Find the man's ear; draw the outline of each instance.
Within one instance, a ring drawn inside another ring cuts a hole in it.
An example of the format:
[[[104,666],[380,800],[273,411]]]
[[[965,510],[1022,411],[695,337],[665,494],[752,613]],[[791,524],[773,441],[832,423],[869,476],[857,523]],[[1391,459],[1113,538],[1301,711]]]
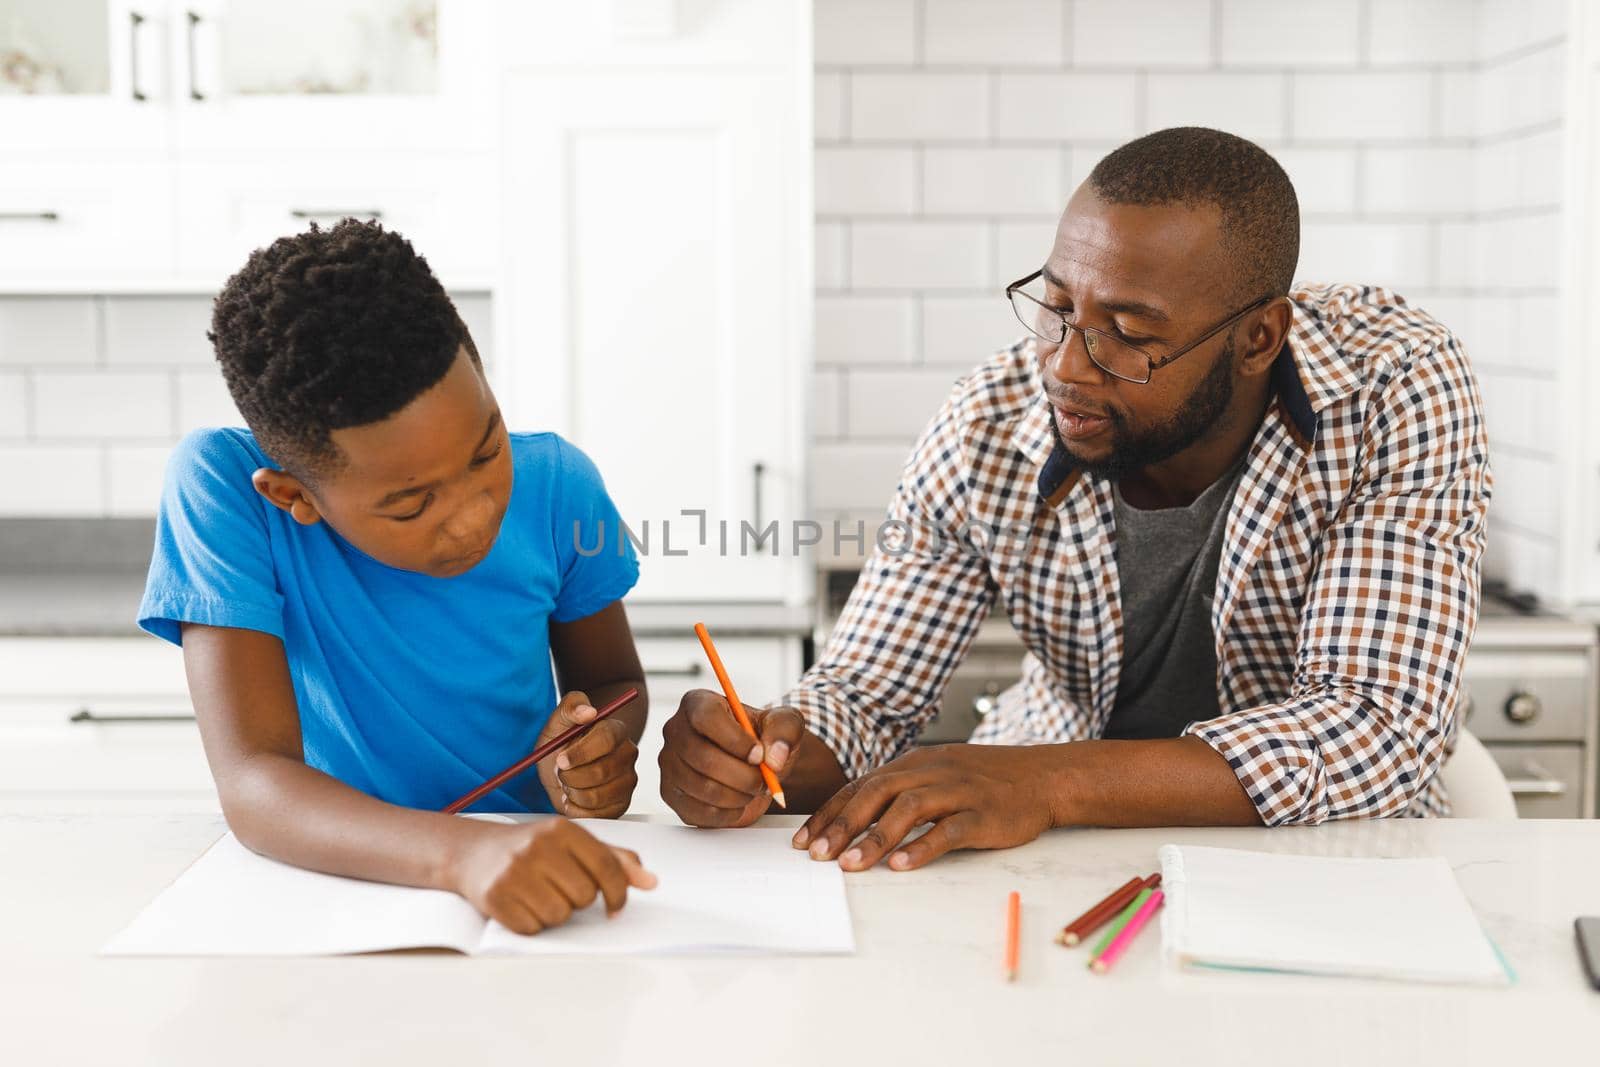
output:
[[[1238,358],[1238,370],[1246,376],[1263,375],[1269,372],[1287,338],[1292,319],[1292,305],[1287,298],[1278,298],[1246,319],[1249,324]]]
[[[285,471],[261,468],[253,473],[251,480],[256,491],[276,507],[287,512],[297,522],[303,525],[312,525],[321,520],[321,514],[309,491],[301,481]]]

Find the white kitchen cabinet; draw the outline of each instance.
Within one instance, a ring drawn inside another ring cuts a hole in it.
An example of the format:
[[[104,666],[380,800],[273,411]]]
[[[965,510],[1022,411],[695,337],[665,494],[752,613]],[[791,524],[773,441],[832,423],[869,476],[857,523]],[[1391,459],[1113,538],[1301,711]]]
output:
[[[54,152],[90,154],[97,160],[112,150],[164,154],[168,147],[171,113],[161,104],[166,95],[164,21],[167,0],[0,0],[0,53],[6,56],[4,83],[0,95],[0,150],[7,152]]]
[[[374,214],[415,241],[453,288],[486,288],[498,263],[495,66],[482,60],[493,52],[494,3],[472,0],[0,0],[0,53],[12,53],[0,106],[0,238],[10,254],[0,266],[0,292],[213,292],[253,248],[319,220]]]
[[[532,59],[512,66],[504,92],[506,258],[499,334],[516,353],[498,389],[514,423],[563,432],[594,457],[630,529],[644,541],[638,599],[802,600],[810,593],[805,554],[797,552],[794,522],[801,516],[811,316],[810,5],[749,0],[709,6],[704,20],[666,20],[641,44],[620,15],[607,36],[604,17],[551,4],[519,11],[521,30],[542,43]],[[705,38],[747,37],[736,62],[705,60]],[[613,44],[633,58],[619,62]]]
[[[483,0],[176,0],[166,18],[170,53],[174,58],[174,138],[179,154],[287,151],[488,149],[494,128],[492,100],[495,71],[482,57],[494,48],[491,33],[494,4]]]

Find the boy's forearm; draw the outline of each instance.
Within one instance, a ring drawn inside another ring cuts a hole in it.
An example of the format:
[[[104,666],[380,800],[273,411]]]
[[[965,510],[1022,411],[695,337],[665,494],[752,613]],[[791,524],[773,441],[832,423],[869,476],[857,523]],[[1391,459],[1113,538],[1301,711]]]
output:
[[[401,807],[380,801],[296,760],[274,754],[255,757],[218,785],[229,826],[248,848],[282,862],[327,873],[387,883],[457,891],[456,872],[459,855],[470,841],[501,829],[494,824]]]
[[[623,679],[594,686],[584,691],[593,707],[600,708],[632,687],[638,690],[639,696],[613,714],[612,718],[626,726],[629,738],[637,744],[641,739],[647,723],[649,698],[645,681],[641,678]]]

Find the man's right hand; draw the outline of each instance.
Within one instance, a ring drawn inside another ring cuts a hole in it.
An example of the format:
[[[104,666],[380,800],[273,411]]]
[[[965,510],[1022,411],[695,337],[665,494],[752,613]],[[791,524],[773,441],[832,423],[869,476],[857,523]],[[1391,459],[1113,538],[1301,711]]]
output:
[[[687,825],[701,827],[743,827],[766,813],[772,801],[758,768],[763,759],[782,783],[794,764],[794,756],[807,733],[802,713],[792,708],[745,708],[760,741],[752,741],[739,724],[724,696],[707,690],[692,690],[684,696],[677,712],[663,727],[663,746],[659,760],[662,797]]]
[[[636,853],[604,844],[583,828],[563,818],[551,818],[513,826],[464,820],[465,839],[450,872],[450,881],[456,891],[485,915],[519,934],[529,935],[565,922],[573,914],[603,896],[608,914],[614,914],[625,905],[628,888],[651,889],[658,883],[656,877],[643,868]]]

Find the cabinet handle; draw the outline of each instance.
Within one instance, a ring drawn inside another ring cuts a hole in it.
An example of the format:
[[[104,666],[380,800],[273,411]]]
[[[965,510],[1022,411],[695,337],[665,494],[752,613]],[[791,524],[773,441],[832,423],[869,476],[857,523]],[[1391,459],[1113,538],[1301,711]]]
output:
[[[53,211],[25,212],[0,212],[0,221],[47,222],[55,223],[61,220],[58,212]]]
[[[694,678],[700,677],[703,673],[703,666],[697,662],[692,662],[682,667],[645,667],[644,672],[646,678],[653,677]]]
[[[752,466],[753,482],[753,506],[755,525],[758,534],[764,528],[763,517],[763,485],[766,468],[764,463],[758,461]]]
[[[187,48],[189,87],[189,95],[192,100],[199,101],[206,99],[198,87],[198,51],[197,44],[198,26],[202,20],[200,15],[191,10],[186,12],[187,32]]]
[[[76,724],[87,723],[91,724],[100,723],[138,724],[153,723],[195,722],[195,715],[175,712],[144,714],[99,713],[89,708],[81,708],[69,715],[69,722]]]
[[[145,102],[148,98],[141,86],[139,38],[146,19],[143,15],[136,11],[130,11],[130,78],[132,99],[138,102]]]
[[[321,210],[296,208],[290,210],[290,214],[294,219],[307,220],[326,218],[369,218],[374,220],[383,218],[383,211],[375,209],[366,210],[354,209],[335,209]]]

